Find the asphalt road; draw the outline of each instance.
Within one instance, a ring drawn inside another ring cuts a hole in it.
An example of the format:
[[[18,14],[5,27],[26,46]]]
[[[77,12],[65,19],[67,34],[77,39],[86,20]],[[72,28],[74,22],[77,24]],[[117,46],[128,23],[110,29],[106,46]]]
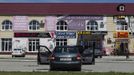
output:
[[[134,60],[132,59],[127,60],[123,57],[115,58],[104,57],[102,58],[97,58],[96,61],[95,65],[82,65],[82,71],[85,72],[112,72],[110,71],[115,72],[134,72]],[[32,59],[18,58],[10,58],[6,59],[0,59],[0,71],[21,71],[25,72],[24,71],[28,72],[37,71],[49,71],[49,65],[37,65],[36,59]]]

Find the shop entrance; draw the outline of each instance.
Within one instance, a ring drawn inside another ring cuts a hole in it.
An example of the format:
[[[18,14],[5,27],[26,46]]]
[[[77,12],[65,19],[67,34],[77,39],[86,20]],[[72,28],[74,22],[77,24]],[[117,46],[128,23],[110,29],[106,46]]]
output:
[[[103,53],[102,49],[103,47],[103,41],[104,35],[98,34],[90,35],[86,35],[82,34],[84,35],[78,35],[78,40],[77,44],[82,46],[84,49],[83,51],[90,48],[92,51],[93,49],[95,53],[95,57],[102,57]]]
[[[128,42],[126,41],[122,42],[124,41],[117,41],[115,45],[116,45],[116,55],[127,55],[125,54],[129,52],[128,46]]]

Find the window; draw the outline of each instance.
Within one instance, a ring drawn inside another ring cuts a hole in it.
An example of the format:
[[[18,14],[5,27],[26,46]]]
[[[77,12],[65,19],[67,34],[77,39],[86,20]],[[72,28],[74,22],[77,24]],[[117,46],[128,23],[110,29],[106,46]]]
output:
[[[111,44],[112,42],[111,38],[107,38],[107,44]]]
[[[39,48],[39,39],[29,39],[29,51],[32,52],[37,52]]]
[[[12,51],[12,39],[10,38],[2,38],[1,41],[2,41],[1,45],[2,49],[2,52],[7,52]]]
[[[65,47],[56,47],[54,51],[54,53],[77,53],[78,51],[78,47],[72,46],[69,46]]]
[[[100,28],[104,28],[104,23],[102,21],[100,24]]]
[[[98,30],[98,23],[96,21],[92,20],[88,22],[87,25],[87,30]]]
[[[39,22],[35,20],[32,20],[29,24],[29,30],[38,30],[39,28]]]
[[[57,24],[57,30],[67,30],[67,23],[65,21],[61,20],[62,21],[57,22],[56,26]]]
[[[67,45],[67,39],[56,39],[56,46],[62,46]]]
[[[6,20],[2,22],[2,30],[11,30],[12,28],[12,22],[8,20]]]
[[[117,25],[116,23],[117,27],[116,25],[116,30],[128,30],[128,27],[126,22],[124,21],[117,21]]]

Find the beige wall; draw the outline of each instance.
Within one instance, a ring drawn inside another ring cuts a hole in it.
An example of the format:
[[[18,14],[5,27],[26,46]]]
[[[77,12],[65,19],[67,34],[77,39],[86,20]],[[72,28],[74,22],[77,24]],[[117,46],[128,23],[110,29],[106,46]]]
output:
[[[129,41],[129,49],[130,53],[134,53],[134,38],[131,38]]]
[[[0,38],[13,38],[14,37],[14,33],[11,31],[0,31]]]
[[[8,20],[12,21],[12,17],[14,16],[0,16],[0,30],[2,30],[2,23],[4,20]]]
[[[116,28],[115,23],[113,21],[113,17],[109,16],[108,18],[107,16],[106,26],[106,30],[107,28],[108,33],[105,37],[104,47],[105,46],[106,47],[110,47],[114,44],[107,44],[107,39],[110,38],[111,38],[112,42],[116,41],[115,40],[113,37],[113,33],[115,32]]]
[[[0,38],[12,38],[13,36],[13,31],[7,31],[9,30],[5,31],[2,31],[2,23],[4,20],[8,20],[12,21],[13,20],[12,17],[14,16],[0,16]]]

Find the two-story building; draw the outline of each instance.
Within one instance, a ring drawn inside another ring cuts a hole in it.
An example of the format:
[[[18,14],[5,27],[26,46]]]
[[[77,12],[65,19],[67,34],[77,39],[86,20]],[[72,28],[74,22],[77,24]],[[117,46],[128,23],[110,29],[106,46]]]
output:
[[[52,50],[55,46],[60,45],[84,45],[93,46],[90,44],[95,43],[95,48],[97,48],[105,50],[107,54],[111,54],[114,51],[118,52],[119,54],[123,54],[125,51],[125,49],[128,49],[130,53],[134,53],[133,41],[133,37],[129,35],[131,34],[129,33],[133,34],[133,21],[134,21],[132,16],[134,11],[130,8],[134,7],[133,3],[126,3],[122,4],[116,3],[0,3],[0,54],[8,54],[12,52],[15,48],[20,47],[26,50],[27,53],[37,53],[39,45],[46,45],[48,48]]]

